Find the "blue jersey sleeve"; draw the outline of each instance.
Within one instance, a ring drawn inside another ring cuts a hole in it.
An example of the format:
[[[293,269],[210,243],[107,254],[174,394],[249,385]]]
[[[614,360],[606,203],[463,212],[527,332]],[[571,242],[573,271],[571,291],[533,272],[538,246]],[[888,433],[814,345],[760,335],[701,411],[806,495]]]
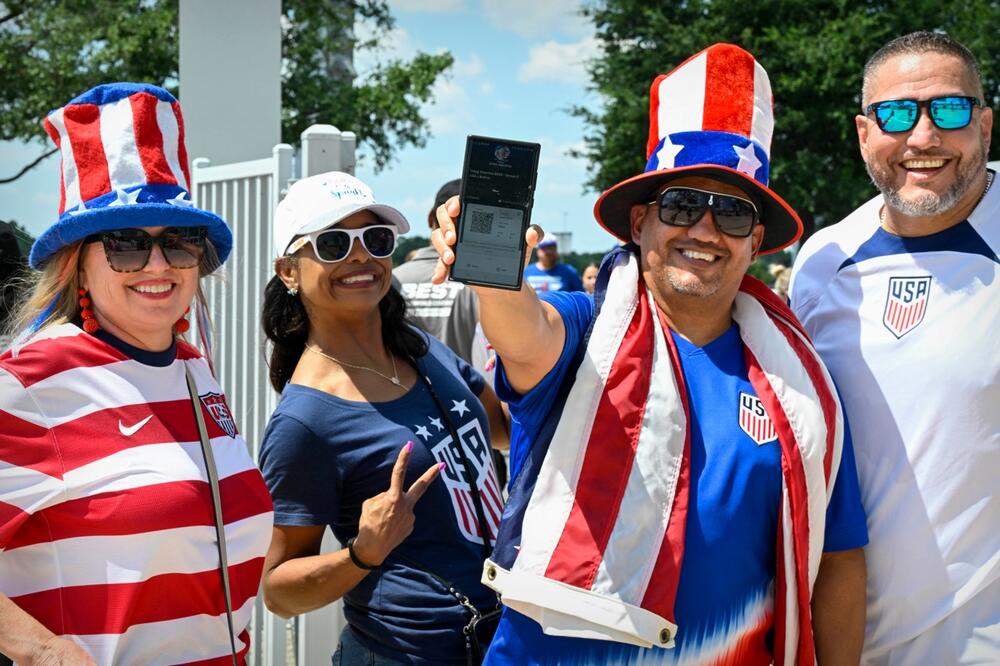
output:
[[[338,512],[342,475],[330,456],[319,456],[315,453],[325,448],[326,444],[296,417],[281,413],[279,408],[266,428],[259,457],[259,465],[274,504],[274,521],[276,525],[312,526],[332,524]]]
[[[850,429],[845,416],[844,429],[844,440],[840,464],[831,499],[827,509],[824,548],[825,552],[843,551],[865,546],[868,542],[866,516],[861,500]]]
[[[524,395],[518,394],[510,385],[506,377],[501,357],[498,361],[495,381],[498,397],[509,405],[512,423],[510,454],[510,476],[512,480],[516,477],[543,421],[551,409],[574,358],[593,317],[593,302],[584,292],[548,292],[540,295],[541,300],[550,304],[559,312],[565,327],[566,337],[561,354],[555,365],[538,384]]]

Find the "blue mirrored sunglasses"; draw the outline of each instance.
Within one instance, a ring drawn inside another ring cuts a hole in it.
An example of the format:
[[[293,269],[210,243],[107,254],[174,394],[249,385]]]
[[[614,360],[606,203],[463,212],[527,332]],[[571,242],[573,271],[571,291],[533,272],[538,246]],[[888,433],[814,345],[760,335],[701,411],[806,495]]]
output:
[[[933,124],[940,129],[948,130],[965,128],[971,121],[973,107],[983,107],[983,102],[977,98],[968,96],[944,96],[925,100],[905,99],[889,100],[872,103],[865,108],[865,116],[874,113],[875,121],[883,132],[894,133],[910,131],[918,122],[921,109],[927,108]]]

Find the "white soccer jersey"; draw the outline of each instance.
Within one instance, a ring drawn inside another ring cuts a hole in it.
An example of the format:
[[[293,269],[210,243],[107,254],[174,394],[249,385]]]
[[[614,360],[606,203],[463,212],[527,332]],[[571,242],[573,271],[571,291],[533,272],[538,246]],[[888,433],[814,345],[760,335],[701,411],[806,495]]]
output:
[[[822,230],[809,240],[796,259],[791,284],[791,303],[839,386],[851,429],[871,540],[866,550],[868,570],[868,617],[864,662],[876,664],[1000,663],[1000,403],[1000,187],[995,185],[966,221],[926,238],[903,238],[887,233],[878,225],[882,196],[866,203],[837,225]]]

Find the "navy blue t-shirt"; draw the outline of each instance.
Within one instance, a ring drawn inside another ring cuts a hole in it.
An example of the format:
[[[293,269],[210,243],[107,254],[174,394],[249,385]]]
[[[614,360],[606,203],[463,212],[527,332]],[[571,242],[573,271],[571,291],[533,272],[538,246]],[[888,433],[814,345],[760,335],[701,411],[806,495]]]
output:
[[[357,534],[362,502],[388,489],[391,471],[401,449],[409,439],[414,442],[405,480],[406,488],[437,461],[447,465],[415,506],[414,531],[374,570],[344,597],[345,618],[368,647],[388,656],[414,664],[463,663],[465,655],[461,630],[470,619],[451,594],[416,564],[452,582],[482,610],[495,608],[497,595],[480,584],[484,553],[476,516],[461,462],[444,420],[423,382],[419,381],[400,399],[378,403],[348,401],[309,387],[288,383],[266,430],[260,453],[260,466],[274,501],[276,525],[316,526],[328,524],[341,544]],[[417,361],[420,370],[426,373],[456,428],[467,456],[475,467],[493,537],[503,508],[492,463],[487,415],[477,397],[483,389],[483,378],[439,341],[429,337],[429,353]]]
[[[643,648],[606,641],[548,636],[534,620],[507,608],[490,650],[486,664],[592,666],[654,664],[726,664],[752,666],[772,663],[768,634],[773,624],[773,583],[775,576],[777,526],[782,484],[780,446],[748,380],[739,330],[735,323],[723,335],[701,348],[671,332],[678,351],[688,394],[691,417],[691,495],[685,535],[685,549],[674,612],[678,628],[675,649]],[[585,295],[552,293],[543,298],[559,311],[567,328],[564,351],[553,370],[524,397],[511,390],[500,364],[496,377],[498,394],[509,403],[514,425],[511,442],[511,479],[520,473],[527,454],[555,400],[593,315],[593,304]],[[847,432],[834,492],[827,511],[825,551],[859,548],[868,542],[850,437]]]

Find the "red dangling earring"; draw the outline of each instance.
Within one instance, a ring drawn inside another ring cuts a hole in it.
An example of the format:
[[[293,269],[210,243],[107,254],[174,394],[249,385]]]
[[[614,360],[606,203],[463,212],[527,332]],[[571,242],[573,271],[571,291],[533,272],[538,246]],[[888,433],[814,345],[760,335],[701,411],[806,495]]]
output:
[[[190,324],[188,320],[183,316],[174,324],[173,330],[174,329],[175,334],[182,334],[187,332],[190,328]],[[184,315],[186,315],[191,311],[189,306],[185,311]]]
[[[94,317],[93,311],[89,309],[91,305],[91,301],[87,294],[87,290],[83,288],[78,288],[78,295],[80,296],[79,303],[81,310],[80,314],[82,321],[82,327],[86,333],[93,334],[100,328],[98,321]]]

